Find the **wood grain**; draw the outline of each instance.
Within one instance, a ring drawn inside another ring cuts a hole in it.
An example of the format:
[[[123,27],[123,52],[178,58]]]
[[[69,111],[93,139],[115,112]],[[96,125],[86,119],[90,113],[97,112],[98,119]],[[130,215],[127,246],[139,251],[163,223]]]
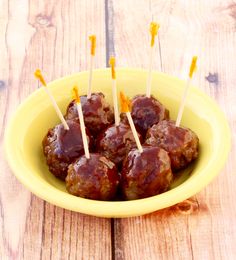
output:
[[[96,218],[72,212],[53,206],[30,194],[13,176],[4,158],[3,146],[4,126],[0,131],[0,259],[156,259],[235,259],[236,251],[236,204],[234,198],[234,188],[236,167],[234,161],[236,153],[236,113],[234,85],[236,81],[236,64],[235,60],[236,46],[236,1],[209,0],[205,1],[141,0],[137,1],[131,0],[95,0],[91,1],[35,0],[1,0],[0,5],[0,52],[1,56],[0,69],[0,124],[5,126],[10,116],[20,102],[38,87],[32,72],[38,67],[44,71],[47,81],[85,69],[88,63],[88,35],[95,32],[98,36],[96,62],[96,67],[105,67],[110,54],[116,54],[118,66],[147,67],[148,61],[147,56],[149,40],[148,26],[151,19],[157,20],[161,24],[154,64],[155,69],[184,78],[189,63],[193,54],[199,55],[199,70],[193,82],[217,101],[226,114],[232,130],[232,149],[228,163],[218,178],[196,196],[170,208],[141,217],[113,220]]]
[[[1,97],[0,106],[1,110],[0,119],[1,125],[5,125],[8,119],[18,104],[22,100],[37,88],[38,84],[33,75],[34,70],[38,67],[44,71],[47,81],[68,74],[87,69],[89,48],[88,35],[95,32],[98,36],[97,47],[98,51],[96,58],[95,67],[106,67],[105,34],[105,18],[104,1],[97,0],[86,2],[88,1],[29,1],[5,0],[0,2],[0,48],[1,52],[0,75],[0,92]],[[3,157],[3,145],[4,126],[1,130],[0,168],[1,172],[0,177],[0,259],[111,259],[111,251],[110,220],[91,217],[65,210],[51,205],[32,195],[14,178]]]
[[[236,240],[236,209],[234,189],[236,165],[232,162],[236,152],[235,145],[236,92],[234,90],[234,85],[236,81],[236,65],[233,53],[236,53],[235,13],[236,4],[231,1],[150,1],[150,9],[146,1],[122,1],[113,1],[114,18],[114,48],[119,66],[147,67],[148,59],[145,58],[149,41],[148,34],[148,25],[152,17],[161,24],[159,39],[161,48],[157,48],[155,56],[155,69],[184,78],[192,56],[196,53],[199,57],[199,70],[194,80],[194,84],[198,86],[215,99],[224,111],[229,120],[233,135],[233,148],[227,164],[225,168],[217,179],[195,197],[173,207],[141,217],[115,220],[114,232],[115,238],[115,253],[116,259],[224,259],[235,259],[236,251],[234,244]]]

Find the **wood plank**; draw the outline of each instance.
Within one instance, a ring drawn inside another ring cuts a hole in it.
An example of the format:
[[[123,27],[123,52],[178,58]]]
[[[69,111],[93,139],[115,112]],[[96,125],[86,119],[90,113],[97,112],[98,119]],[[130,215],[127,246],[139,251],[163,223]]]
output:
[[[19,103],[22,100],[36,89],[38,84],[33,75],[35,68],[42,68],[48,81],[61,76],[82,70],[87,69],[89,48],[88,35],[95,32],[98,38],[95,67],[106,67],[105,38],[105,16],[104,1],[97,0],[89,1],[84,0],[80,1],[73,0],[69,1],[30,1],[2,0],[0,4],[0,46],[1,52],[0,75],[0,89],[1,95],[0,106],[1,110],[0,121],[3,126]],[[111,245],[110,220],[91,217],[61,209],[53,206],[32,195],[13,176],[5,160],[0,160],[0,234],[0,259],[111,259]],[[1,128],[0,142],[1,146],[0,155],[3,159],[3,143],[4,127]]]
[[[234,198],[234,189],[236,165],[232,163],[236,153],[235,138],[236,126],[235,121],[236,113],[234,85],[236,81],[236,63],[233,55],[236,51],[235,15],[236,4],[231,1],[162,1],[152,0],[149,7],[147,1],[113,1],[114,22],[114,48],[119,66],[147,67],[148,61],[146,57],[148,42],[148,25],[152,16],[161,23],[159,39],[162,52],[156,52],[155,61],[155,69],[184,78],[187,69],[192,55],[196,53],[199,57],[199,70],[194,80],[194,84],[198,86],[215,99],[225,112],[230,124],[233,135],[233,147],[227,165],[218,177],[206,188],[194,197],[175,206],[145,216],[125,219],[115,220],[114,232],[115,259],[228,259],[234,259],[236,254],[234,243],[236,239],[236,204]]]

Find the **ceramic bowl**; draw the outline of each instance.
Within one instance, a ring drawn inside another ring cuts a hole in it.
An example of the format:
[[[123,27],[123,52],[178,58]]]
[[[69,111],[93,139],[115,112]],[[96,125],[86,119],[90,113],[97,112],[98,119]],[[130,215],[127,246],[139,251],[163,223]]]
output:
[[[206,186],[221,170],[226,160],[230,147],[230,131],[226,120],[221,110],[213,100],[198,89],[191,86],[188,96],[181,124],[196,132],[200,140],[199,158],[185,170],[177,174],[170,190],[162,194],[140,200],[107,202],[85,199],[71,195],[66,191],[64,183],[53,176],[48,170],[42,150],[42,140],[49,129],[60,122],[43,88],[38,89],[25,100],[18,108],[8,125],[5,136],[5,146],[8,161],[16,177],[33,193],[39,197],[53,204],[66,209],[100,217],[126,217],[146,214],[178,203],[194,195]],[[169,109],[171,118],[176,119],[179,106],[185,82],[168,75],[154,72],[152,80],[152,94]],[[81,94],[85,94],[88,80],[88,72],[83,72],[59,79],[47,84],[64,114],[71,97],[71,90],[74,85],[78,85]],[[132,97],[137,94],[145,93],[145,89],[147,72],[139,69],[132,69],[122,68],[117,70],[117,89],[123,91],[127,96]],[[93,92],[104,92],[107,100],[111,103],[111,78],[109,69],[94,70],[93,79]]]

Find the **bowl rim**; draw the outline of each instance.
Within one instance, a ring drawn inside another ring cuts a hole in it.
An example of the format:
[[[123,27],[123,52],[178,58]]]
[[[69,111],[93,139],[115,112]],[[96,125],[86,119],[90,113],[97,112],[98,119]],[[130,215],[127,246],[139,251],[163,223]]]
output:
[[[192,177],[173,189],[161,194],[142,199],[129,201],[99,201],[81,198],[69,194],[63,197],[64,192],[60,191],[55,187],[42,182],[39,183],[36,177],[32,174],[30,180],[24,177],[23,171],[27,171],[30,175],[30,171],[23,163],[20,168],[18,162],[14,160],[11,154],[12,148],[10,140],[11,140],[11,130],[14,124],[14,121],[23,107],[27,105],[28,100],[32,98],[40,89],[36,90],[26,98],[22,102],[11,117],[7,125],[4,138],[4,146],[7,160],[12,171],[19,181],[31,191],[35,195],[52,204],[66,209],[99,217],[113,217],[118,218],[143,215],[157,210],[171,206],[184,200],[196,194],[213,180],[213,179],[222,169],[228,156],[231,146],[231,132],[225,115],[214,100],[199,89],[195,87],[191,87],[191,91],[196,95],[204,98],[216,112],[217,116],[220,120],[221,133],[224,133],[224,142],[220,151],[218,151],[218,162],[214,165],[208,164],[202,169],[200,174],[191,176]],[[83,71],[51,81],[48,85],[53,84],[72,77],[76,77],[84,73],[87,75],[88,71]],[[121,71],[129,73],[137,72],[147,72],[147,70],[136,68],[117,68],[117,71]],[[183,80],[167,74],[154,71],[152,74],[163,75],[171,80],[177,80],[183,83]],[[94,70],[95,73],[107,72],[110,68],[102,68]],[[157,204],[154,211],[153,204]],[[194,184],[198,181],[198,185]],[[201,180],[204,176],[204,181]]]

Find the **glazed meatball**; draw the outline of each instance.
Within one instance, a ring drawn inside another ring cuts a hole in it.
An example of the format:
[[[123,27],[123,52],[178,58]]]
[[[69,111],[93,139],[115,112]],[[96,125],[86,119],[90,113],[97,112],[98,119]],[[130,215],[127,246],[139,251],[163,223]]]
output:
[[[115,197],[117,189],[119,182],[119,176],[115,164],[103,156],[96,153],[92,154],[91,152],[89,160],[83,155],[68,167],[68,174],[66,178],[66,187],[69,193],[80,197],[97,200],[111,200]]]
[[[77,121],[73,120],[66,120],[70,130],[65,130],[63,124],[60,124],[49,130],[47,134],[43,140],[43,151],[50,171],[58,178],[65,180],[67,173],[68,167],[73,161],[84,153],[82,138],[80,127],[80,125]],[[89,146],[92,144],[90,136],[87,131],[87,135]]]
[[[152,146],[158,146],[166,150],[169,154],[171,161],[172,170],[175,171],[185,168],[191,161],[195,160],[198,156],[199,139],[195,133],[191,130],[187,128],[175,126],[175,121],[170,121],[164,120],[153,126],[148,130],[145,143]]]
[[[140,199],[143,198],[156,195],[165,192],[169,188],[171,183],[173,179],[173,175],[171,169],[170,159],[166,151],[158,147],[143,147],[143,152],[141,153],[136,149],[131,150],[124,161],[122,170],[121,175],[121,187],[124,198],[128,200]]]
[[[87,96],[81,96],[81,102],[85,123],[86,127],[88,128],[91,134],[95,136],[102,130],[106,128],[114,122],[114,117],[113,110],[110,106],[106,101],[104,95],[101,93],[93,93],[90,99],[87,99]],[[75,100],[72,100],[67,109],[67,112],[65,118],[70,119],[78,118],[78,114]]]
[[[136,147],[136,143],[131,130],[130,126],[126,124],[121,123],[117,126],[113,125],[109,127],[103,132],[98,136],[96,147],[99,152],[112,161],[116,164],[120,164],[124,159],[127,154],[132,148]],[[141,141],[142,139],[141,135],[140,134],[139,137]]]
[[[135,125],[138,131],[145,137],[146,133],[146,132],[152,125],[156,124],[160,121],[169,118],[169,112],[157,99],[152,96],[150,98],[145,96],[146,95],[137,95],[132,99],[131,104],[131,114]],[[122,115],[123,120],[127,123],[127,121],[126,116]]]

